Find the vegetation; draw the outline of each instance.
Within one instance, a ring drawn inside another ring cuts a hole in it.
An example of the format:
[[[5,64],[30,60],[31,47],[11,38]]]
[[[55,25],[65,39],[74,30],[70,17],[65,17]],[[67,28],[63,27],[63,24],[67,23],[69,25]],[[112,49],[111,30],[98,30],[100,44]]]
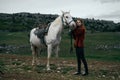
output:
[[[15,32],[20,31],[28,31],[32,29],[32,28],[37,26],[40,25],[46,26],[46,25],[54,20],[58,15],[45,14],[35,13],[28,13],[22,12],[24,13],[16,13],[10,14],[0,13],[0,30],[5,31]],[[97,20],[96,21],[93,17],[93,19],[83,19],[86,27],[88,31],[89,29],[92,33],[97,31],[102,32],[113,32],[120,31],[120,23],[114,23],[113,21]],[[78,18],[73,18],[76,19]]]
[[[86,33],[85,45],[85,49],[86,57],[90,59],[106,60],[109,61],[120,61],[120,57],[118,56],[120,56],[119,51],[120,53],[120,33],[118,32],[101,32],[103,33],[97,32],[99,33],[92,33],[94,34],[88,33]],[[31,55],[31,52],[29,42],[28,32],[0,32],[0,46],[5,48],[3,51],[1,47],[0,50],[0,52],[3,53],[12,53],[22,55],[20,54],[27,55]],[[75,49],[74,51],[71,55],[69,52],[70,46],[70,36],[67,35],[69,34],[64,34],[66,33],[62,34],[62,40],[60,46],[60,57],[71,58],[75,58]],[[43,51],[41,55],[42,56],[46,56],[47,53]]]

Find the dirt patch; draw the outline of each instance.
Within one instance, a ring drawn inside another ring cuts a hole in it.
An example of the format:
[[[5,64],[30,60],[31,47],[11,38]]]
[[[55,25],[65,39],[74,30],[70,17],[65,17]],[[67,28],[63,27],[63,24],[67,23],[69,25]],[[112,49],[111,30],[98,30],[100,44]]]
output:
[[[0,80],[119,80],[120,78],[120,63],[118,62],[109,62],[92,60],[88,60],[89,70],[89,75],[85,77],[81,76],[76,76],[72,74],[76,71],[76,60],[74,59],[67,59],[61,58],[55,59],[57,58],[51,58],[51,71],[46,71],[46,60],[48,60],[44,57],[39,58],[40,64],[35,66],[31,66],[31,64],[32,56],[27,56],[11,54],[0,54],[0,71],[4,73],[5,74],[0,73]],[[83,65],[82,68],[83,70]]]

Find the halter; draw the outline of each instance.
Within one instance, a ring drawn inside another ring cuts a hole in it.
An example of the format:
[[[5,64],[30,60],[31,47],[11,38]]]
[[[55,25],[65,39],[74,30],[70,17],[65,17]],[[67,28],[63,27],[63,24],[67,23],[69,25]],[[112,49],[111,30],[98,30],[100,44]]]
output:
[[[66,23],[69,27],[69,24],[74,20],[72,19],[68,24],[67,21],[64,17],[64,13],[61,18],[63,27],[64,25],[64,23]],[[72,42],[72,33],[70,31],[70,53],[73,53],[73,49]],[[65,22],[64,21],[63,18],[65,19]]]
[[[64,24],[65,23],[69,26],[69,25],[73,20],[73,19],[69,22],[67,22],[67,21],[64,17],[64,13],[61,18],[63,26]],[[65,21],[64,23],[63,17],[65,20]]]

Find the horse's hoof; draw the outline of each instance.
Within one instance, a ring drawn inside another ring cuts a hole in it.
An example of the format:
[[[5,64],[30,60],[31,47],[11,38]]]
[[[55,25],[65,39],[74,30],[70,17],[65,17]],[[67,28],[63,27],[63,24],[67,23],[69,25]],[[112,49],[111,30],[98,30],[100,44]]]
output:
[[[52,69],[48,68],[47,67],[47,71],[50,71]]]
[[[35,63],[32,63],[32,66],[35,66]]]

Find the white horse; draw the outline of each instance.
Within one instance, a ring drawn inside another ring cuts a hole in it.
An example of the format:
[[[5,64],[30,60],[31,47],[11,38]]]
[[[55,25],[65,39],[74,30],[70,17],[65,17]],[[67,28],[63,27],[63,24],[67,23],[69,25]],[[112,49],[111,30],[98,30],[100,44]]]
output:
[[[70,16],[70,12],[63,12],[62,10],[62,15],[58,16],[51,24],[48,31],[47,35],[45,35],[44,40],[45,38],[45,42],[47,46],[47,51],[48,55],[47,60],[47,70],[50,70],[50,64],[49,60],[51,56],[52,50],[54,47],[55,51],[57,57],[58,55],[59,45],[61,41],[61,33],[63,29],[64,25],[68,25],[70,29],[74,29],[75,27],[75,22],[73,20],[71,14]],[[30,41],[33,58],[32,63],[33,66],[35,63],[35,61],[37,61],[38,50],[43,48],[44,46],[43,42],[42,44],[39,38],[34,34],[34,31],[38,28],[33,28],[30,33]]]

